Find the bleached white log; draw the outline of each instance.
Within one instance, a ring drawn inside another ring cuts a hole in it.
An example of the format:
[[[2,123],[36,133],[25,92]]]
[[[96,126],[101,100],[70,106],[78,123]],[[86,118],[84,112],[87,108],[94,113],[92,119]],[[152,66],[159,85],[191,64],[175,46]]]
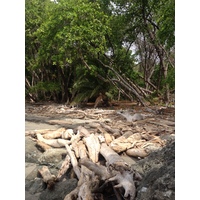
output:
[[[65,146],[68,154],[71,160],[71,161],[73,168],[73,169],[75,173],[79,180],[80,176],[80,173],[81,175],[80,169],[78,165],[78,162],[73,151],[71,149],[67,143]]]
[[[99,157],[100,145],[99,141],[97,136],[93,134],[89,135],[89,136],[84,138],[84,140],[86,144],[88,151],[89,157],[94,163],[98,162]]]
[[[59,129],[48,132],[44,134],[43,133],[43,138],[46,139],[51,139],[60,138],[63,133],[64,131],[65,133],[65,128],[59,128]]]
[[[59,148],[57,147],[63,147],[67,144],[70,144],[70,141],[63,139],[47,139],[43,138],[43,137],[42,135],[38,133],[37,135],[37,139],[42,142],[44,142],[44,143],[53,147]]]

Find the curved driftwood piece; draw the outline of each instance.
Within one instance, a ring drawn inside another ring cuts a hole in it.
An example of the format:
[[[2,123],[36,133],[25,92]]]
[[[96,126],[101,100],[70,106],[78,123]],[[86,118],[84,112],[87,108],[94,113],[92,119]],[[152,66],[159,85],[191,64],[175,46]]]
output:
[[[45,133],[44,135],[43,133],[43,138],[46,139],[53,139],[60,138],[62,135],[64,131],[65,133],[66,129],[64,128],[59,128],[59,129]]]
[[[77,198],[78,196],[79,187],[76,187],[75,189],[70,192],[70,193],[65,196],[64,200],[75,200],[79,198]]]
[[[37,139],[42,142],[43,142],[48,145],[56,148],[60,147],[64,147],[65,145],[70,143],[70,141],[63,139],[47,139],[43,138],[43,137],[42,135],[38,133],[37,135]]]
[[[37,130],[31,131],[32,134],[36,134],[39,133],[43,135],[44,134],[46,134],[54,131],[56,130],[48,129],[41,129]]]
[[[115,152],[112,148],[108,146],[104,143],[102,143],[100,151],[101,155],[105,158],[107,162],[107,166],[110,167],[110,166],[116,168],[114,167],[120,168],[118,167],[123,167],[125,169],[129,169],[129,165],[125,162],[123,158],[118,155],[119,154]]]
[[[79,188],[78,195],[78,199],[89,200],[94,200],[92,192],[93,191],[98,188],[99,184],[99,181],[95,175],[93,171],[90,170],[86,167],[82,165],[81,166],[81,175],[78,184]]]
[[[107,167],[102,166],[95,163],[88,159],[82,159],[80,160],[80,164],[85,166],[99,176],[101,180],[105,180],[106,182],[110,181],[115,182],[118,184],[113,187],[117,188],[124,188],[124,197],[129,197],[130,200],[134,200],[136,192],[136,189],[133,177],[134,178],[140,181],[141,177],[138,173],[131,169],[131,167],[114,151],[108,146],[104,143],[101,146],[100,153],[103,155],[107,162]]]
[[[37,146],[43,150],[41,151],[45,151],[52,148],[51,146],[46,144],[46,143],[43,142],[38,140],[36,144],[36,146]]]

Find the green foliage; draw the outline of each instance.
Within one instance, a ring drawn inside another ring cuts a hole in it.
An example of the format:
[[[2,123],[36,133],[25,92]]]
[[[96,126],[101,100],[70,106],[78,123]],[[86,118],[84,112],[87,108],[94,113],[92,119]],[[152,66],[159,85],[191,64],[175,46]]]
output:
[[[166,79],[162,78],[161,80],[160,87],[161,91],[163,90],[166,83],[169,85],[169,89],[172,90],[176,89],[175,88],[175,68],[174,68],[170,66],[169,65],[168,72]],[[156,66],[154,73],[152,77],[152,83],[156,85],[157,85],[158,79],[159,81],[160,73],[161,73],[160,70],[159,66]]]
[[[61,81],[61,77],[57,77],[57,81],[61,83],[62,82],[61,86],[72,81],[68,80],[71,74],[65,74],[73,71],[72,67],[76,68],[79,58],[85,58],[86,55],[91,54],[96,55],[100,53],[104,53],[106,49],[106,43],[105,34],[109,32],[108,21],[108,17],[102,12],[98,3],[90,2],[86,0],[76,0],[78,1],[71,0],[67,1],[63,0],[58,1],[58,3],[34,0],[28,0],[26,4],[26,75],[32,83],[32,76],[34,79],[34,86],[31,88],[38,91],[49,90],[48,84],[41,84],[38,73],[42,76],[41,71],[46,74],[47,69],[51,71],[51,66],[57,66],[57,71],[61,67],[64,73]],[[95,74],[96,66],[92,66],[91,74]],[[64,70],[67,65],[72,70]],[[55,79],[48,74],[48,79]],[[36,74],[37,78],[34,78]]]
[[[141,42],[143,39],[147,43],[153,45],[158,44],[169,53],[174,46],[174,0],[161,1],[155,0],[149,1],[145,0],[143,1],[137,0],[133,1],[127,0],[99,0],[95,1],[87,0],[58,0],[57,3],[47,0],[27,0],[25,3],[25,38],[26,90],[32,93],[38,94],[47,93],[51,94],[60,92],[68,94],[68,100],[71,94],[76,101],[80,102],[97,96],[99,92],[106,92],[110,98],[117,98],[118,90],[105,79],[109,78],[116,78],[116,74],[111,70],[105,66],[111,66],[119,73],[127,77],[137,85],[144,87],[145,83],[141,77],[147,72],[139,70],[136,65],[139,54],[129,48],[132,47],[137,47],[136,39],[142,35]],[[159,79],[162,88],[167,82],[171,90],[174,86],[175,82],[174,75],[174,69],[170,67],[168,75],[166,79],[163,78],[159,63],[156,62],[151,80],[156,86]],[[149,55],[150,48],[140,49],[142,55]],[[153,33],[154,40],[150,37],[149,30]]]
[[[163,83],[165,84],[166,82],[169,86],[169,89],[172,90],[176,89],[175,88],[175,68],[171,67],[168,69],[168,72],[167,77],[168,78],[164,79]]]
[[[71,63],[75,60],[82,54],[89,53],[95,54],[105,52],[105,33],[109,32],[108,21],[107,16],[102,13],[98,4],[96,3],[92,3],[86,0],[76,0],[78,1],[70,0],[68,1],[64,0],[60,0],[59,3],[54,5],[48,14],[49,16],[47,20],[40,27],[37,32],[38,37],[42,44],[42,46],[39,51],[40,57],[51,59],[56,65],[64,66],[67,62]]]
[[[85,70],[82,66],[78,66],[76,69],[76,73],[74,83],[71,89],[71,93],[74,94],[76,94],[74,99],[73,100],[74,102],[78,102],[87,101],[92,98],[94,97],[95,98],[99,95],[99,91],[103,93],[109,90],[109,86],[108,84],[104,82],[99,80],[90,70]]]
[[[159,29],[157,34],[162,44],[167,45],[165,46],[169,49],[174,46],[175,42],[175,2],[174,0],[170,0],[164,1],[164,0],[158,3],[160,3],[159,9],[157,9],[156,15],[157,23],[159,27]]]

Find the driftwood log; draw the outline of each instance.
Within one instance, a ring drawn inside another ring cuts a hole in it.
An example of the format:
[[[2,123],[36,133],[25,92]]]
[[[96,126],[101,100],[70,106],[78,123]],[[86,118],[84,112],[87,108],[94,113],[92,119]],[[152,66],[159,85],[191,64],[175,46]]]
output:
[[[64,147],[65,145],[70,143],[70,141],[63,139],[57,138],[59,139],[47,139],[43,138],[43,137],[42,135],[38,133],[37,135],[37,139],[41,142],[42,142],[48,145],[56,148],[60,147]]]
[[[56,131],[50,131],[47,133],[41,134],[41,132],[36,133],[37,141],[37,145],[45,151],[50,148],[65,147],[67,154],[59,171],[57,176],[52,176],[47,167],[43,167],[39,171],[43,178],[43,180],[47,185],[49,189],[52,189],[56,181],[60,181],[69,168],[72,166],[74,172],[78,180],[77,187],[66,196],[64,200],[78,199],[91,200],[104,197],[99,194],[105,187],[106,184],[110,183],[117,199],[121,199],[122,196],[131,200],[134,200],[136,195],[136,189],[135,182],[140,180],[142,178],[138,172],[131,168],[129,164],[125,162],[119,154],[123,152],[130,156],[138,157],[142,158],[148,156],[151,152],[152,148],[156,149],[165,144],[159,137],[149,133],[149,132],[137,127],[133,130],[127,128],[123,128],[125,133],[118,137],[114,136],[115,129],[113,129],[107,125],[99,123],[95,129],[101,133],[92,133],[83,126],[78,126],[76,134],[72,129],[63,130],[65,129],[60,129]],[[116,132],[120,133],[120,129]],[[101,161],[103,157],[105,161]],[[99,159],[101,154],[101,160]]]
[[[43,179],[43,183],[44,181],[47,185],[48,189],[52,190],[53,189],[55,184],[56,178],[54,175],[52,175],[47,166],[43,166],[42,168],[38,170],[41,175]]]
[[[136,190],[134,180],[141,180],[141,176],[135,171],[133,171],[129,165],[114,151],[108,146],[104,143],[102,143],[101,146],[100,153],[102,154],[106,161],[106,166],[103,166],[99,164],[94,163],[94,162],[87,158],[85,158],[80,160],[80,164],[86,167],[97,175],[98,178],[93,180],[95,180],[95,184],[99,183],[98,182],[97,180],[99,180],[107,182],[113,182],[113,184],[115,189],[116,188],[123,188],[124,190],[124,197],[129,197],[130,200],[132,200],[135,198]],[[117,185],[114,184],[117,181]],[[94,185],[94,182],[93,184],[90,185]]]
[[[57,177],[56,178],[58,182],[67,171],[69,169],[70,165],[71,164],[69,155],[66,155],[65,160],[64,160],[60,169],[57,175]]]
[[[68,169],[72,168],[78,181],[77,187],[66,196],[64,200],[80,199],[84,200],[103,199],[108,187],[106,186],[113,187],[112,191],[117,200],[124,199],[134,200],[136,195],[136,187],[135,182],[141,180],[142,176],[129,165],[120,155],[125,154],[132,157],[141,158],[148,156],[151,152],[163,147],[166,143],[166,137],[174,134],[174,121],[172,121],[158,117],[146,114],[142,114],[132,113],[128,111],[118,113],[108,110],[89,109],[79,113],[79,110],[70,110],[70,117],[74,116],[79,119],[83,117],[92,119],[101,117],[103,120],[93,121],[85,126],[79,126],[75,129],[60,128],[56,130],[45,129],[26,132],[27,135],[31,136],[41,150],[45,151],[51,148],[63,148],[67,154],[56,177],[52,175],[46,166],[40,169],[39,172],[50,190],[52,189],[56,181],[61,181]],[[112,121],[108,116],[114,113]]]

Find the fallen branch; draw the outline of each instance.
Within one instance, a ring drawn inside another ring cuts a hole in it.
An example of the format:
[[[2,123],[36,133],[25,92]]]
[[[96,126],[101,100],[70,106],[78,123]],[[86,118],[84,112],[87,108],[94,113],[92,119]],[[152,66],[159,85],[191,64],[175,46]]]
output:
[[[66,155],[65,160],[64,160],[60,169],[57,175],[56,179],[59,180],[60,180],[62,176],[66,173],[70,166],[70,159],[69,155]]]
[[[36,146],[37,146],[43,151],[45,151],[52,148],[50,145],[48,145],[45,143],[39,140],[37,140]]]
[[[71,149],[67,143],[65,146],[68,154],[71,160],[71,161],[73,168],[73,169],[75,173],[79,180],[80,177],[80,173],[81,175],[80,170],[80,169],[78,165],[78,162],[73,151]]]
[[[41,175],[43,179],[43,182],[47,183],[48,190],[49,189],[53,189],[55,184],[56,178],[55,176],[51,174],[47,166],[43,166],[42,168],[38,170]]]
[[[48,145],[56,148],[60,147],[64,147],[66,144],[70,144],[70,141],[63,139],[47,139],[43,138],[43,137],[42,135],[38,133],[37,135],[37,139],[42,142],[43,142]]]
[[[111,177],[110,172],[108,172],[107,168],[105,166],[99,165],[93,162],[89,159],[88,158],[84,158],[79,161],[81,165],[83,165],[92,171],[97,175],[101,177],[101,180],[106,180]]]

